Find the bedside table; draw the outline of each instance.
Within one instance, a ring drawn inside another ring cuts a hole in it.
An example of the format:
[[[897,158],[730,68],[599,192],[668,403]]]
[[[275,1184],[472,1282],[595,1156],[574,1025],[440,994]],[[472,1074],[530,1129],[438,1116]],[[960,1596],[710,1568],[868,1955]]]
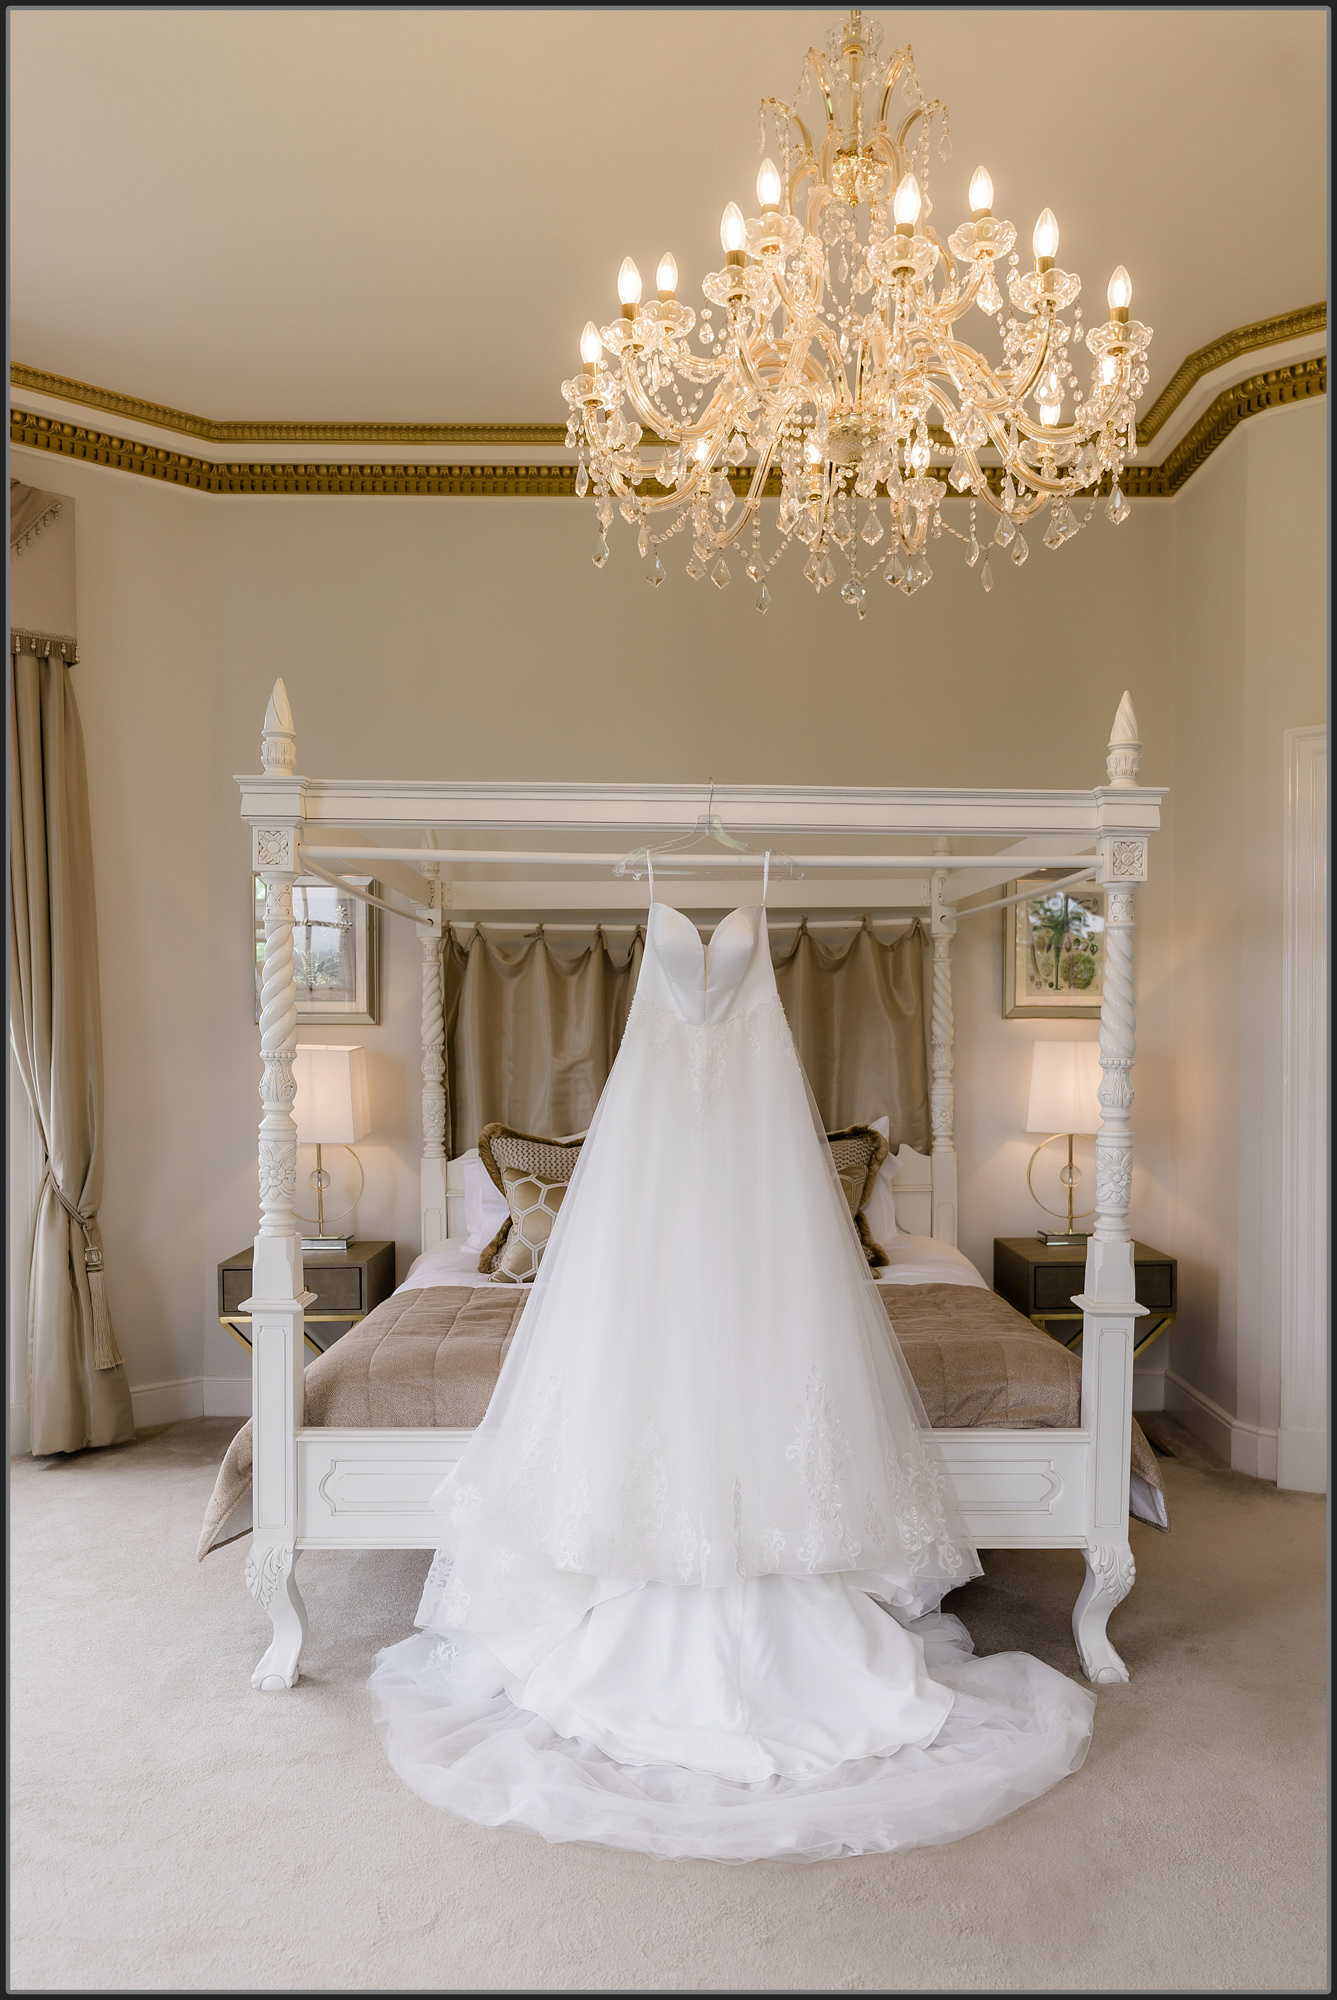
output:
[[[1082,1313],[1072,1305],[1072,1295],[1081,1291],[1086,1259],[1085,1245],[1047,1246],[1033,1236],[1029,1238],[994,1239],[994,1290],[1035,1324],[1071,1349],[1081,1338]],[[1133,1245],[1136,1301],[1149,1309],[1149,1319],[1133,1350],[1136,1358],[1174,1322],[1177,1309],[1177,1260],[1137,1241]],[[1067,1338],[1052,1330],[1049,1322],[1076,1322],[1076,1330]]]
[[[340,1324],[340,1333],[331,1335],[328,1345],[392,1294],[395,1281],[395,1244],[390,1240],[355,1240],[346,1251],[308,1253],[304,1260],[305,1289],[316,1294],[315,1306],[304,1314],[305,1341],[317,1354],[326,1351],[308,1330],[313,1323]],[[251,1343],[247,1330],[251,1316],[241,1310],[241,1302],[251,1296],[252,1248],[248,1248],[218,1265],[219,1321],[250,1351]]]

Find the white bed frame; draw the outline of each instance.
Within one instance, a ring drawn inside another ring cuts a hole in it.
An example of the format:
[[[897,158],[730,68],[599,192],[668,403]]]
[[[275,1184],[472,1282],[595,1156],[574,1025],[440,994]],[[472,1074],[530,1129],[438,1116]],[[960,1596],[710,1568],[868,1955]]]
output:
[[[290,893],[296,875],[394,862],[418,868],[426,894],[409,909],[422,945],[422,1249],[463,1231],[459,1185],[448,1161],[441,944],[446,922],[513,911],[525,917],[642,911],[645,887],[610,872],[621,852],[681,829],[701,808],[697,788],[310,780],[297,775],[293,719],[281,680],[266,712],[260,775],[238,777],[256,870],[267,884],[261,1011],[260,1225],[254,1248],[252,1314],[254,1455],[253,1538],[245,1578],[272,1621],[272,1640],[251,1678],[255,1689],[278,1692],[295,1684],[306,1622],[294,1568],[300,1549],[435,1548],[438,1535],[429,1497],[467,1442],[468,1430],[314,1428],[303,1425],[303,1312],[315,1296],[305,1290],[296,1191],[293,1053],[298,1039]],[[1127,1521],[1136,1302],[1128,1220],[1132,1159],[1130,1071],[1134,1060],[1133,909],[1164,792],[1137,785],[1140,746],[1130,701],[1124,696],[1107,751],[1108,785],[1083,792],[715,788],[715,810],[753,843],[840,850],[799,856],[806,879],[771,885],[771,909],[854,910],[926,919],[933,938],[931,1029],[931,1155],[902,1151],[896,1201],[910,1227],[954,1245],[957,1232],[951,947],[962,899],[980,897],[961,916],[1003,906],[986,894],[1019,873],[1058,866],[1106,889],[1105,966],[1100,1032],[1102,1126],[1096,1140],[1096,1220],[1078,1305],[1083,1316],[1081,1427],[1074,1430],[936,1430],[930,1434],[970,1537],[979,1548],[1079,1548],[1087,1570],[1071,1621],[1083,1670],[1096,1684],[1128,1680],[1105,1624],[1135,1581]],[[707,880],[675,884],[675,901],[687,911],[727,909],[757,896],[732,859]],[[554,843],[582,836],[592,843],[573,852]],[[922,851],[897,852],[909,837]]]

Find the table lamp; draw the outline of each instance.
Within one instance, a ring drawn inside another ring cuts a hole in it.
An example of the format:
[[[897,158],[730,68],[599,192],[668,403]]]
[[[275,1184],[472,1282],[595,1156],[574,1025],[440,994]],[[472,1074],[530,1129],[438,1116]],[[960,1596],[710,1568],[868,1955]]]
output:
[[[1081,1175],[1073,1160],[1074,1135],[1093,1135],[1100,1129],[1101,1111],[1098,1094],[1102,1078],[1098,1044],[1091,1042],[1036,1042],[1033,1051],[1026,1131],[1049,1134],[1035,1149],[1028,1165],[1028,1186],[1037,1204],[1049,1214],[1058,1214],[1036,1196],[1032,1176],[1035,1159],[1044,1146],[1066,1136],[1068,1161],[1058,1176],[1067,1193],[1066,1229],[1061,1231],[1040,1229],[1036,1235],[1048,1246],[1081,1244],[1091,1232],[1075,1230],[1074,1188]]]
[[[322,1150],[325,1145],[339,1145],[352,1152],[359,1174],[359,1193],[343,1213],[350,1213],[365,1186],[365,1177],[353,1144],[371,1130],[365,1051],[361,1046],[300,1045],[293,1054],[293,1073],[297,1088],[294,1106],[298,1144],[315,1144],[317,1165],[308,1182],[317,1195],[316,1235],[302,1237],[302,1251],[347,1250],[353,1239],[351,1234],[328,1233],[323,1200],[331,1178],[323,1167]]]

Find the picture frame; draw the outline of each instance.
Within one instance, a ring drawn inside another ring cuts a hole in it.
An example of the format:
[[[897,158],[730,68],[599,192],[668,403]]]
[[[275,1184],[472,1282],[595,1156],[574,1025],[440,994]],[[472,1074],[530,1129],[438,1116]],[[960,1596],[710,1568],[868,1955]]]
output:
[[[299,1026],[375,1026],[380,1024],[379,960],[380,910],[318,877],[298,875],[293,884],[294,933],[294,968],[297,984],[297,1021]],[[264,948],[264,915],[266,886],[260,875],[253,875],[253,914],[255,957],[254,1019],[259,1020]],[[350,873],[341,878],[351,888],[378,895],[378,883],[369,876]]]
[[[1098,1019],[1103,990],[1105,891],[1086,882],[1061,889],[1041,877],[1021,878],[1007,885],[1004,894],[1021,899],[1003,909],[1003,1018],[1016,1020],[1065,1019]]]

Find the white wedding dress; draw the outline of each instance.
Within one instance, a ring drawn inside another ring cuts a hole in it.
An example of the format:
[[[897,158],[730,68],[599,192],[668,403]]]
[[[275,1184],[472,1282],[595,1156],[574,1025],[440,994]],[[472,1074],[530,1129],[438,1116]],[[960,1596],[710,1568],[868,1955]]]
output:
[[[964,1626],[936,1610],[943,1594],[981,1571],[923,1439],[927,1421],[861,1250],[777,994],[763,908],[742,907],[720,922],[707,948],[682,913],[652,900],[640,979],[622,1042],[486,1416],[434,1500],[444,1522],[412,1637],[380,1654],[369,1686],[391,1763],[425,1800],[483,1824],[524,1824],[551,1840],[586,1839],[678,1858],[832,1857],[950,1840],[992,1822],[1078,1768],[1089,1741],[1094,1704],[1086,1690],[1022,1653],[974,1660]]]

